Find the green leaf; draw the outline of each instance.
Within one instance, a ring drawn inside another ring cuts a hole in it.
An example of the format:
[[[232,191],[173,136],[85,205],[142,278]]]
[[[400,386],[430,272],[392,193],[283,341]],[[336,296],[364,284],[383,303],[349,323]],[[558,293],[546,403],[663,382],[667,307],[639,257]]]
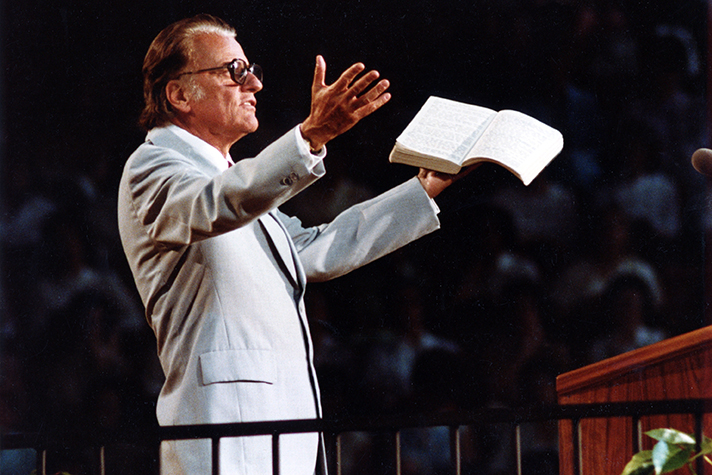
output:
[[[655,469],[652,460],[652,450],[644,450],[635,454],[625,467],[621,475],[649,475],[653,473]]]
[[[673,471],[684,466],[692,455],[692,451],[688,448],[682,448],[662,440],[653,446],[652,455],[652,459],[656,474],[661,474]]]
[[[709,438],[705,436],[703,436],[703,440],[700,448],[700,452],[699,453],[704,455],[712,453],[712,439]]]
[[[695,440],[693,436],[689,434],[673,429],[655,429],[644,433],[655,440],[666,442],[670,444],[681,445],[688,445],[690,444],[694,446]]]

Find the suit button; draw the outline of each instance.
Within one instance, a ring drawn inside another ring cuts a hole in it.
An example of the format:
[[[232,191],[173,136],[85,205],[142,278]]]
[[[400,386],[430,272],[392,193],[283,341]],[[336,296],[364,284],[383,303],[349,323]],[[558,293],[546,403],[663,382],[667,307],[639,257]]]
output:
[[[280,184],[287,186],[291,186],[292,185],[297,181],[299,177],[296,173],[292,172],[290,175],[280,180]]]

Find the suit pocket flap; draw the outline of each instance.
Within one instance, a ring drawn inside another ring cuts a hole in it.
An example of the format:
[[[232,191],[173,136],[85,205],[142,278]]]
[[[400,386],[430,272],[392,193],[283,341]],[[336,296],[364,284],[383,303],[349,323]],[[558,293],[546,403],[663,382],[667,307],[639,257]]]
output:
[[[227,350],[210,352],[200,355],[200,365],[203,385],[228,382],[259,382],[271,384],[275,381],[275,367],[274,356],[270,350]]]

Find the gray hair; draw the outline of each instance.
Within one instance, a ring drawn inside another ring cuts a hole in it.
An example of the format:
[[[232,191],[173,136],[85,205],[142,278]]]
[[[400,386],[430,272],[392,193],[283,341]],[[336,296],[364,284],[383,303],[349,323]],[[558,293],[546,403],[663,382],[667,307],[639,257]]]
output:
[[[174,112],[166,96],[165,88],[169,81],[176,78],[180,72],[196,55],[195,41],[198,36],[205,34],[214,34],[236,38],[236,32],[234,28],[220,18],[206,14],[202,14],[173,23],[160,32],[152,42],[145,57],[142,70],[144,81],[144,107],[139,120],[139,125],[146,130],[167,124],[173,116]],[[203,91],[193,79],[189,78],[188,83],[191,92],[197,100],[202,97]]]

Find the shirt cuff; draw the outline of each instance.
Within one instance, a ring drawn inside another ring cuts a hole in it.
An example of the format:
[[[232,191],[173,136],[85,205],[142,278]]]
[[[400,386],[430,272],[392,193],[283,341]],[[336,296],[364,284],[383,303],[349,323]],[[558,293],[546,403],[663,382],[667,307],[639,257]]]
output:
[[[440,213],[440,209],[434,199],[429,197],[429,201],[433,210],[435,214],[436,215],[438,215]]]
[[[411,178],[414,180],[418,180],[421,189],[423,193],[427,198],[433,211],[435,216],[437,216],[440,212],[441,211],[434,198],[431,198],[427,193],[425,189],[420,182],[420,180],[416,177]]]
[[[308,169],[311,171],[320,163],[326,155],[326,146],[322,147],[322,149],[316,153],[312,152],[310,146],[308,142],[302,135],[300,130],[300,126],[296,126],[294,130],[295,130],[297,146],[300,152],[301,153],[309,157],[307,165]]]

